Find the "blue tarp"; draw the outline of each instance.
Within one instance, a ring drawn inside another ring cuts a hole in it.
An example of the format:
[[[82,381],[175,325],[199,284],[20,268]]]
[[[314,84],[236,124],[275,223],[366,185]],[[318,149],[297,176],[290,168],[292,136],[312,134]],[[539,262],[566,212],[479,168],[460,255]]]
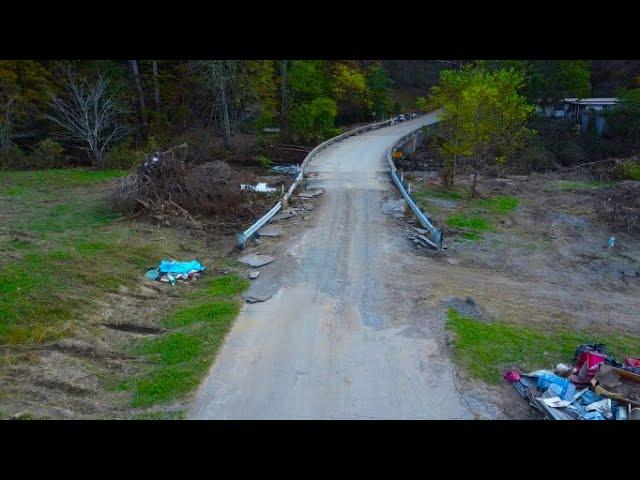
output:
[[[162,260],[157,269],[149,269],[146,274],[146,277],[151,280],[169,281],[173,285],[175,285],[177,279],[187,280],[191,278],[190,275],[196,273],[200,273],[206,269],[202,264],[196,260],[186,262],[182,262],[173,260]],[[165,280],[162,279],[166,276]]]

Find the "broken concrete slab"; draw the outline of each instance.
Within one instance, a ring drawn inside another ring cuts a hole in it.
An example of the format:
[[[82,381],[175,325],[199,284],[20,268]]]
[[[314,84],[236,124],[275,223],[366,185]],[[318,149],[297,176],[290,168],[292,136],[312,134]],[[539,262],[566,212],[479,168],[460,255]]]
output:
[[[258,230],[258,232],[257,232],[259,236],[270,237],[277,237],[283,234],[283,230],[282,227],[274,225],[266,225]]]
[[[282,220],[290,218],[299,213],[299,209],[290,208],[288,208],[283,210],[277,214],[273,217],[272,222],[276,222]]]
[[[311,198],[315,198],[323,194],[325,190],[321,189],[310,189],[305,191],[298,194],[298,197],[303,198],[309,199]]]
[[[262,254],[250,254],[243,257],[238,260],[240,262],[248,265],[255,268],[259,268],[272,262],[275,260],[273,256]]]
[[[263,302],[268,300],[273,296],[271,295],[247,295],[249,296],[245,297],[245,301],[248,303],[256,303]]]
[[[253,280],[253,279],[257,279],[260,273],[261,272],[257,271],[258,270],[250,272],[249,277],[249,278]]]

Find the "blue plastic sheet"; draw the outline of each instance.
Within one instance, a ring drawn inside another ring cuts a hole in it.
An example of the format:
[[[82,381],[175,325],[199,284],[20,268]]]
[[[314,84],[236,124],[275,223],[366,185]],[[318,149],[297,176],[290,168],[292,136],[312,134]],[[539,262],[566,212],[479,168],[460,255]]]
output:
[[[193,271],[202,271],[207,268],[203,266],[197,260],[193,260],[188,262],[182,262],[171,260],[162,260],[158,268],[159,273],[189,274]]]
[[[157,269],[149,269],[146,274],[146,277],[150,280],[161,280],[166,278],[172,286],[176,284],[176,279],[189,280],[192,273],[199,273],[207,269],[201,263],[195,260],[184,262],[166,259],[161,261]]]

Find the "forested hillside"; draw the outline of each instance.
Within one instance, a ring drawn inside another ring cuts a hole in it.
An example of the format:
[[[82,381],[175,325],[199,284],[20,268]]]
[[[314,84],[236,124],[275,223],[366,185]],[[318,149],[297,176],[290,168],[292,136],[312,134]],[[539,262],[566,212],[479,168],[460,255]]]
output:
[[[390,114],[392,84],[387,71],[376,61],[320,61],[302,60],[260,61],[226,60],[222,61],[142,60],[114,61],[0,61],[0,166],[13,169],[57,167],[78,164],[115,168],[130,167],[138,152],[164,148],[189,138],[191,146],[207,148],[211,136],[222,137],[225,148],[229,148],[233,136],[240,133],[259,133],[269,126],[282,128],[282,140],[303,143],[312,143],[333,135],[341,124],[370,121]]]

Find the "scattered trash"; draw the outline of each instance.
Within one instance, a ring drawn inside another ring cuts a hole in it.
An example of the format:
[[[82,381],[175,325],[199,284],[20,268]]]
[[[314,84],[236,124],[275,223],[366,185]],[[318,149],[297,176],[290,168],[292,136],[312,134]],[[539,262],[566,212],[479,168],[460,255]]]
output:
[[[249,278],[253,280],[253,279],[257,279],[260,273],[261,272],[257,271],[258,270],[250,272],[249,277]]]
[[[255,185],[245,184],[241,184],[240,186],[241,190],[246,190],[255,192],[266,193],[271,193],[276,191],[277,189],[272,187],[268,187],[266,183],[262,182],[260,182]]]
[[[502,377],[510,383],[513,383],[519,381],[520,381],[521,377],[520,373],[516,371],[507,371]]]
[[[560,363],[556,365],[555,373],[548,370],[539,370],[528,373],[521,373],[516,370],[506,371],[503,376],[505,380],[513,385],[521,396],[529,401],[530,405],[539,410],[547,418],[557,420],[621,420],[640,419],[640,373],[633,370],[640,368],[636,366],[635,357],[625,357],[625,365],[619,363],[611,356],[607,355],[605,344],[582,344],[575,350],[573,366]]]
[[[566,377],[570,375],[572,371],[572,367],[563,363],[560,363],[556,365],[555,371],[553,372],[562,377]]]
[[[268,255],[260,254],[249,254],[239,259],[239,262],[243,263],[255,268],[258,268],[268,264],[274,261],[274,257]]]
[[[611,248],[615,247],[616,238],[614,236],[610,236],[608,239],[608,247]]]
[[[146,278],[153,281],[159,281],[175,285],[178,279],[184,282],[198,278],[206,268],[196,260],[186,262],[182,262],[173,260],[162,260],[157,268],[150,267],[146,273]]]
[[[266,225],[258,230],[257,232],[259,236],[264,237],[277,237],[281,235],[282,235],[283,231],[282,227],[273,225]]]

